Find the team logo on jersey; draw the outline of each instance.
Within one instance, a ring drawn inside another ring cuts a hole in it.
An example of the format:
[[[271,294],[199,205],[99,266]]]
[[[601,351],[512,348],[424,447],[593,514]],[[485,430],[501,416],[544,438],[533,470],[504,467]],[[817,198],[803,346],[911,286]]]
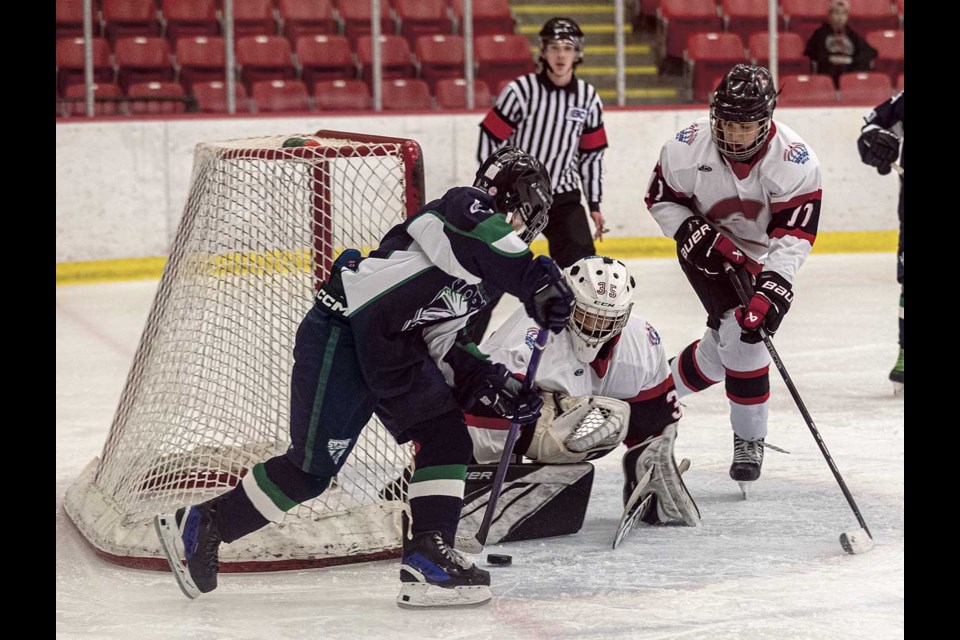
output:
[[[327,446],[329,455],[334,464],[339,464],[340,459],[353,440],[349,439],[342,440],[334,439],[329,439]]]
[[[691,145],[695,140],[698,134],[699,129],[699,125],[694,124],[680,131],[676,136],[676,140]]]
[[[566,119],[570,121],[581,122],[581,123],[585,121],[587,114],[587,110],[575,107],[569,107],[566,114]]]
[[[783,160],[803,165],[809,160],[810,156],[809,152],[804,143],[793,143],[784,151]]]
[[[401,330],[406,331],[422,325],[430,324],[463,316],[486,305],[491,300],[482,284],[469,285],[462,279],[456,279],[451,285],[440,290],[428,306],[418,309],[412,318],[404,323]]]
[[[698,167],[698,171],[705,172],[711,172],[712,170],[713,169],[709,166],[704,164],[705,165],[701,165]]]
[[[536,344],[536,340],[539,333],[539,327],[529,327],[526,331],[524,343],[529,349],[533,350]]]
[[[653,326],[646,322],[646,329],[648,336],[651,345],[656,346],[661,343],[661,338],[656,330]]]

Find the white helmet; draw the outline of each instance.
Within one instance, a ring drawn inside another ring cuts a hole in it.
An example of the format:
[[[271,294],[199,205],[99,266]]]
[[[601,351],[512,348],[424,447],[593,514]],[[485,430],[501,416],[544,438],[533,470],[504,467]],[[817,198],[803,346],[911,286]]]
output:
[[[633,304],[632,299],[635,283],[625,264],[619,260],[601,256],[584,257],[563,271],[576,299],[576,307],[568,322],[568,333],[577,358],[582,363],[591,363],[603,345],[621,332],[630,315]]]

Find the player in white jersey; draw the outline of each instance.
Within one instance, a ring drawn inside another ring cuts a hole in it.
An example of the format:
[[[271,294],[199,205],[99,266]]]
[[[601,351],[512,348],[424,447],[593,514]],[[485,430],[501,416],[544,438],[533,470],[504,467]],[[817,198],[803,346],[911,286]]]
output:
[[[539,364],[535,384],[545,401],[539,421],[522,426],[514,451],[540,464],[575,463],[604,456],[623,442],[627,448],[623,460],[625,479],[623,499],[626,506],[638,483],[644,483],[634,500],[653,494],[642,519],[652,523],[697,525],[701,516],[683,484],[672,453],[681,412],[667,357],[656,329],[632,310],[635,281],[622,261],[597,255],[580,259],[563,272],[576,298],[576,306],[565,331],[550,337]],[[523,374],[531,356],[538,328],[520,307],[480,346],[480,350],[515,373]],[[499,462],[505,444],[508,421],[501,418],[486,419],[467,413],[467,422],[474,445],[474,459],[482,464]],[[654,470],[648,482],[643,476],[652,466]]]
[[[645,203],[664,234],[677,240],[680,265],[708,313],[706,333],[672,360],[672,371],[680,398],[723,381],[730,404],[730,416],[734,434],[734,458],[729,475],[740,483],[759,479],[768,427],[769,373],[770,358],[759,333],[761,326],[772,337],[793,301],[793,284],[816,239],[821,205],[821,173],[817,156],[797,133],[772,118],[778,93],[767,68],[739,63],[728,72],[716,90],[709,117],[697,120],[664,145],[648,186]],[[755,291],[744,309],[724,269],[724,262],[734,266],[748,291]]]

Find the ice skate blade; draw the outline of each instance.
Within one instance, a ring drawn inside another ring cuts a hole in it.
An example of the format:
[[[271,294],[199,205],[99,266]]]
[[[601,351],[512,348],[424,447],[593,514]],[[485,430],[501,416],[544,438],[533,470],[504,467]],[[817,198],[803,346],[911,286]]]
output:
[[[900,383],[894,382],[893,385],[893,392],[895,397],[903,397],[904,393],[904,383]]]
[[[397,598],[397,604],[400,608],[411,609],[440,608],[461,608],[481,606],[493,598],[489,586],[483,585],[446,588],[423,583],[403,583]]]
[[[200,596],[201,592],[191,578],[185,562],[180,558],[184,557],[179,551],[177,546],[180,535],[176,523],[174,515],[159,515],[154,518],[155,529],[160,540],[165,555],[172,572],[181,590],[185,596],[193,600]]]
[[[743,500],[747,500],[749,496],[749,492],[752,485],[754,481],[737,481],[741,491],[741,496]]]

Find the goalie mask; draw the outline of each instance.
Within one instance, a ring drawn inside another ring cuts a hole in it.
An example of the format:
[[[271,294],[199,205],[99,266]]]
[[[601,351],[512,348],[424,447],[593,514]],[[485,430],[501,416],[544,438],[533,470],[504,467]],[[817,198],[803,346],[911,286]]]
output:
[[[568,334],[577,359],[584,364],[592,362],[603,345],[621,332],[628,320],[633,306],[632,298],[636,283],[624,263],[608,257],[590,256],[579,260],[564,271],[565,276],[576,297],[576,306],[568,322]]]
[[[536,158],[512,146],[504,146],[489,156],[478,169],[473,186],[481,189],[495,197],[497,210],[508,215],[509,221],[523,241],[529,245],[547,224],[549,210],[553,201],[553,192],[548,171]]]
[[[726,75],[716,89],[711,103],[710,118],[712,138],[721,154],[732,160],[742,162],[749,160],[765,145],[778,93],[775,89],[770,71],[763,67],[746,64],[736,64]]]

